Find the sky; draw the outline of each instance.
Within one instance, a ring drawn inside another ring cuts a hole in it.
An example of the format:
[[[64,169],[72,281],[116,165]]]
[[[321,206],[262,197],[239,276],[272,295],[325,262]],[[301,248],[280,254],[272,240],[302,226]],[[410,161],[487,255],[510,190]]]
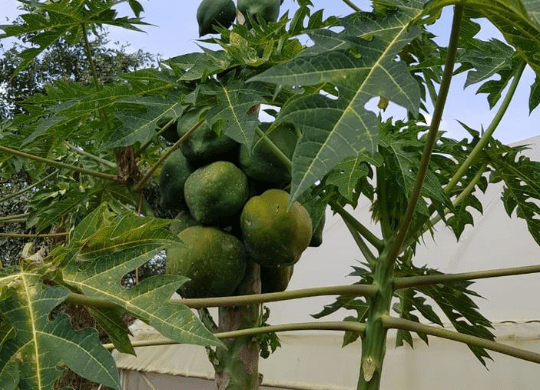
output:
[[[140,0],[145,10],[143,15],[144,21],[152,25],[144,27],[145,33],[139,33],[111,27],[109,38],[122,44],[128,43],[133,51],[140,49],[160,55],[164,58],[201,50],[197,47],[198,29],[196,18],[196,10],[201,1],[187,0]],[[458,122],[461,121],[473,128],[479,130],[488,126],[497,108],[489,109],[485,94],[476,95],[477,85],[463,90],[465,75],[453,79],[441,127],[453,138],[460,139],[467,135]],[[540,135],[540,107],[529,115],[528,102],[530,87],[534,80],[534,73],[527,68],[515,97],[494,136],[506,143],[513,142]],[[341,0],[312,0],[315,9],[325,9],[325,16],[331,15],[344,16],[353,11]],[[431,29],[437,36],[437,43],[447,45],[451,16],[449,10],[444,12],[442,17]],[[17,16],[18,0],[0,0],[0,24],[6,24],[6,18],[13,19]],[[487,22],[484,22],[479,36],[486,41],[494,37],[502,40],[501,34]],[[285,0],[281,8],[283,13],[288,9],[292,14],[298,5],[291,0]],[[392,105],[386,114],[401,118],[404,111]],[[354,0],[355,4],[366,10],[369,9],[370,1]],[[129,7],[118,7],[119,14],[132,16]],[[375,109],[375,103],[367,107]]]

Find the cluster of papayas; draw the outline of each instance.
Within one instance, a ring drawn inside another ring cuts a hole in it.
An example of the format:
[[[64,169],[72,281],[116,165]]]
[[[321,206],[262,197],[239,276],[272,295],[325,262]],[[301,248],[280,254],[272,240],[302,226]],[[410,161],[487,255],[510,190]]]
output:
[[[259,134],[251,147],[241,146],[222,132],[220,128],[211,127],[204,121],[164,163],[159,176],[162,208],[179,212],[169,229],[185,243],[182,247],[169,250],[167,254],[166,269],[169,274],[180,274],[190,278],[178,291],[183,297],[203,297],[224,296],[233,294],[244,274],[247,262],[251,260],[261,265],[262,292],[283,291],[287,286],[292,274],[293,267],[303,252],[315,239],[316,231],[308,210],[297,201],[289,206],[289,195],[285,190],[290,184],[291,176],[286,166],[269,149],[269,139],[287,158],[292,159],[298,136],[293,127],[282,125],[261,124]],[[180,138],[198,122],[204,113],[198,109],[188,109],[179,119],[176,130]]]
[[[216,26],[228,28],[232,25],[238,13],[242,14],[245,24],[250,27],[252,21],[264,20],[266,22],[275,22],[278,18],[281,4],[284,0],[237,0],[237,7],[232,0],[203,0],[199,6],[197,12],[197,19],[199,26],[199,35],[201,36],[217,32],[215,29]]]

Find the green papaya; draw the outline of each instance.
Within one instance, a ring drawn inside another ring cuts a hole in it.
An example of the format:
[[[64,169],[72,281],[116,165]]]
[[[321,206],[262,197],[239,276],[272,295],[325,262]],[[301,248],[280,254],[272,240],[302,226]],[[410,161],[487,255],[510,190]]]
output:
[[[242,242],[233,236],[211,227],[196,226],[185,229],[177,235],[184,244],[167,250],[166,269],[167,274],[186,276],[191,279],[179,288],[178,293],[187,298],[198,298],[224,296],[228,296],[232,294],[239,284],[245,272],[247,261],[247,255]]]
[[[253,197],[247,202],[242,211],[240,222],[244,244],[251,258],[260,265],[266,267],[274,267],[289,266],[295,264],[309,244],[312,236],[312,223],[308,212],[297,200],[289,207],[289,193],[278,189],[271,189],[258,196]]]
[[[181,209],[185,207],[184,198],[184,185],[187,179],[193,171],[191,166],[180,150],[176,150],[169,156],[162,166],[159,178],[160,198],[160,205],[165,209]]]
[[[197,10],[197,19],[199,27],[199,36],[203,36],[207,34],[216,33],[213,26],[218,25],[229,29],[236,17],[236,8],[233,0],[203,0]]]
[[[232,163],[225,161],[218,161],[198,169],[191,174],[186,181],[184,189],[185,200],[191,214],[199,223],[206,224],[212,224],[221,223],[240,211],[248,199],[249,193],[248,179],[242,171]]]
[[[293,273],[293,266],[284,266],[282,267],[261,267],[260,275],[261,281],[261,293],[281,292],[286,290]]]
[[[238,10],[244,17],[246,21],[246,24],[249,28],[250,24],[250,19],[256,21],[260,18],[268,23],[277,21],[279,14],[281,2],[280,0],[238,0],[237,3]]]
[[[212,129],[205,120],[189,137],[186,141],[181,144],[180,148],[187,159],[194,164],[204,164],[213,161],[227,159],[226,156],[232,155],[236,152],[239,145],[237,142],[222,133],[217,124]],[[181,137],[187,133],[200,119],[201,109],[192,109],[183,115],[178,122],[177,133]]]
[[[270,184],[274,187],[283,188],[289,184],[291,180],[291,174],[288,167],[272,152],[261,138],[256,135],[252,150],[245,145],[240,145],[239,158],[239,163],[246,175],[255,180]],[[266,137],[278,148],[279,148],[288,159],[291,160],[298,140],[298,137],[294,129],[287,125],[279,125],[273,128],[268,124],[262,124],[262,128]]]

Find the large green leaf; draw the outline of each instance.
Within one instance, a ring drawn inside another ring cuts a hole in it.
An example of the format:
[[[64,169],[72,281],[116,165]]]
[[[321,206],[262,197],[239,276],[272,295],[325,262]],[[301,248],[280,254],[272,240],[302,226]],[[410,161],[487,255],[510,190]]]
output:
[[[540,245],[540,207],[537,201],[540,197],[540,162],[532,160],[525,156],[520,154],[521,147],[513,148],[502,144],[496,141],[492,141],[493,147],[488,150],[490,160],[490,164],[493,169],[492,175],[490,177],[490,182],[504,182],[505,186],[502,194],[502,198],[506,212],[511,216],[515,213],[517,217],[525,220],[529,231],[534,240]]]
[[[259,124],[258,116],[253,114],[253,107],[266,102],[262,96],[262,92],[257,84],[251,84],[246,86],[244,82],[239,81],[226,84],[217,84],[215,88],[215,95],[218,103],[207,112],[207,121],[211,126],[221,120],[224,124],[223,129],[223,133],[241,144],[252,145],[256,129]]]
[[[20,388],[29,389],[53,389],[54,383],[62,373],[60,366],[67,366],[80,375],[86,378],[120,390],[120,380],[111,354],[101,346],[97,332],[94,328],[78,331],[72,330],[70,318],[63,313],[57,314],[53,320],[48,320],[52,309],[66,299],[70,291],[62,286],[49,287],[43,286],[40,273],[23,272],[0,278],[0,286],[8,287],[11,292],[0,301],[0,311],[14,328],[10,338],[4,341],[0,348],[0,388],[7,390]]]
[[[294,154],[293,161],[291,198],[295,199],[346,157],[357,156],[364,151],[373,154],[378,143],[378,121],[376,115],[364,107],[370,99],[383,96],[417,114],[420,103],[420,92],[417,81],[412,77],[404,63],[396,60],[401,49],[419,35],[422,30],[409,24],[422,13],[424,1],[402,2],[401,7],[382,14],[358,13],[342,20],[345,30],[333,38],[345,41],[345,45],[329,44],[326,40],[323,48],[319,47],[316,40],[314,54],[300,56],[287,63],[273,67],[250,80],[296,87],[319,85],[326,93],[300,97],[284,107],[277,120],[294,123],[301,129],[302,135]]]
[[[222,345],[193,314],[186,306],[169,303],[169,299],[174,293],[187,279],[181,276],[169,275],[156,276],[146,279],[131,289],[122,288],[121,280],[125,274],[139,267],[151,259],[162,250],[175,245],[182,245],[177,237],[166,228],[171,221],[137,216],[130,212],[111,218],[106,205],[102,205],[84,219],[74,232],[69,245],[56,251],[55,256],[61,269],[63,282],[89,297],[105,299],[117,304],[155,328],[165,336],[177,342],[208,346],[213,345]]]
[[[25,35],[34,46],[25,50],[21,54],[22,60],[15,74],[24,68],[40,54],[56,41],[63,38],[69,43],[78,43],[89,28],[105,25],[111,25],[137,31],[141,31],[136,25],[148,25],[138,18],[118,17],[113,7],[129,0],[106,0],[102,1],[82,0],[71,0],[69,1],[52,1],[48,2],[28,1],[22,1],[32,12],[20,15],[23,21],[22,25],[0,25],[0,29],[4,30],[4,34],[0,34],[0,39],[8,37],[16,37]],[[139,2],[129,1],[132,6]]]

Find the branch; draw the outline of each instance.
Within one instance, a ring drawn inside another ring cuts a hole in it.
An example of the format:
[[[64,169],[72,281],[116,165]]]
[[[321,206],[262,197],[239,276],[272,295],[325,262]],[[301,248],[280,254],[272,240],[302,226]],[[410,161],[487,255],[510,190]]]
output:
[[[531,265],[533,266],[514,267],[489,270],[450,274],[430,275],[422,276],[398,277],[394,279],[394,289],[402,289],[421,286],[460,281],[481,279],[499,277],[521,275],[535,273],[540,273],[540,265]]]
[[[199,121],[188,131],[173,145],[169,149],[166,153],[164,153],[156,163],[150,168],[136,185],[134,189],[136,192],[140,192],[146,183],[154,173],[173,152],[180,147],[180,146],[204,121]]]
[[[26,220],[26,218],[31,214],[29,213],[23,213],[21,214],[17,214],[1,217],[0,218],[0,222],[10,222],[13,220],[17,220],[22,219]]]
[[[369,229],[362,224],[341,206],[335,202],[331,200],[330,204],[333,210],[338,213],[345,222],[351,225],[352,228],[360,234],[372,245],[380,252],[384,246],[384,242],[370,231]]]
[[[65,145],[77,153],[87,157],[94,160],[99,163],[104,165],[110,168],[117,169],[117,165],[114,163],[94,155],[69,143],[69,142],[65,141]]]
[[[384,328],[390,328],[406,330],[422,333],[459,342],[497,352],[531,362],[540,363],[540,354],[533,352],[524,350],[506,345],[493,341],[474,336],[447,330],[429,325],[422,324],[412,321],[388,316],[382,318]]]
[[[385,261],[388,267],[392,266],[400,253],[409,228],[412,222],[416,207],[422,191],[423,184],[436,140],[451,82],[458,46],[461,23],[463,15],[463,6],[459,4],[455,6],[451,33],[445,65],[438,97],[435,106],[431,123],[414,188],[411,195],[403,221],[400,227],[395,240],[391,248]]]
[[[345,321],[336,321],[332,322],[328,322],[314,322],[296,323],[277,325],[272,325],[261,327],[245,329],[234,331],[217,333],[213,334],[219,339],[226,339],[243,337],[248,336],[255,336],[261,334],[276,332],[314,330],[330,330],[352,332],[363,334],[366,325],[360,323]],[[132,343],[133,347],[137,347],[178,344],[177,342],[167,339],[157,339],[155,340],[147,340],[137,341]],[[105,344],[102,346],[108,350],[114,350],[115,348],[113,344]]]
[[[66,169],[78,172],[103,179],[108,180],[115,181],[115,176],[75,166],[48,159],[33,155],[17,150],[13,149],[0,145],[0,151],[13,155],[32,160],[44,163],[54,167]]]
[[[273,293],[246,295],[214,298],[172,299],[168,302],[184,305],[191,308],[197,309],[209,307],[229,307],[273,302],[310,297],[329,295],[373,296],[376,292],[376,287],[369,285],[347,285],[343,286],[334,286],[313,288]],[[80,294],[71,292],[66,301],[70,303],[82,305],[109,308],[119,307],[106,299],[90,298]]]

